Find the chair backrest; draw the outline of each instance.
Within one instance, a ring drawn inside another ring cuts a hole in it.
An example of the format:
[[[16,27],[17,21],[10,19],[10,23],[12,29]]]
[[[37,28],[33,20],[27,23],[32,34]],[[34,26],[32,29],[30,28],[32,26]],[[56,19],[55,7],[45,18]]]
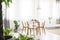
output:
[[[34,19],[32,19],[33,23],[33,26],[38,27],[40,27],[40,22],[38,20]]]
[[[36,19],[32,19],[34,28],[36,33],[36,35],[41,34],[40,26],[40,22]]]
[[[27,28],[29,28],[29,24],[30,23],[26,22],[27,26]]]
[[[27,26],[27,23],[26,22],[22,22],[23,29],[24,28],[28,27]]]

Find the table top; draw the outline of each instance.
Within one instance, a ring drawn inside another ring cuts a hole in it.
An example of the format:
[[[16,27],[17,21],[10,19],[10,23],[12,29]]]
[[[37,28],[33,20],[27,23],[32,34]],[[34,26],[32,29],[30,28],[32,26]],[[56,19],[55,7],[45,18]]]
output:
[[[45,27],[60,27],[60,24],[45,24]]]

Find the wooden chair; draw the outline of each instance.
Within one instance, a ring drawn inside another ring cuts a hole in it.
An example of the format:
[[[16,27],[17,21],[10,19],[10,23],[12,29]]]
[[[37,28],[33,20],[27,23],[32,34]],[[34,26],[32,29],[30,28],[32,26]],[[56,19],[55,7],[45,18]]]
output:
[[[42,33],[46,34],[44,33],[46,33],[45,30],[45,20],[42,24]]]
[[[27,21],[27,35],[29,35],[29,23]]]
[[[22,32],[25,31],[26,33],[27,28],[27,24],[22,22],[22,27],[23,25]]]
[[[30,32],[31,35],[30,27],[29,29],[29,23],[27,22],[26,21],[24,26],[24,23],[22,22],[23,27],[22,31],[26,30],[24,31],[28,33],[27,34],[28,36]]]
[[[35,21],[33,22],[38,25],[35,26],[36,34],[36,35],[41,34],[40,23],[38,20],[35,19],[31,21]]]
[[[30,36],[33,31],[33,28],[31,28],[29,23],[27,21],[27,34],[28,36],[30,33]]]

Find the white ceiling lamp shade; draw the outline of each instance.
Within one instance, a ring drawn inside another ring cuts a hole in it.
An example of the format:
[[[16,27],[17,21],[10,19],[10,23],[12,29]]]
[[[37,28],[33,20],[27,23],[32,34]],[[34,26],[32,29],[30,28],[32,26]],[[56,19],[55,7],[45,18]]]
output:
[[[33,19],[34,19],[38,18],[35,16],[37,16],[36,11],[36,0],[33,0],[33,6],[34,4],[33,9],[34,9],[33,12]]]
[[[40,2],[42,0],[37,0],[37,9],[36,7],[37,15],[37,19],[40,20],[42,19],[41,14]]]
[[[34,0],[34,14],[33,12],[34,16],[33,18],[36,19],[40,19],[38,18],[39,16],[40,5],[40,0]]]

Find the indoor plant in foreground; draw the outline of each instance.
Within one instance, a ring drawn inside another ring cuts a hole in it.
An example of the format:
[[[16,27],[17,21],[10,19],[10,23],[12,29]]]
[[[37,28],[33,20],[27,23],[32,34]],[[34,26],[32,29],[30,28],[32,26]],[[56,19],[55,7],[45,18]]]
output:
[[[34,40],[33,37],[30,37],[20,34],[18,38],[14,37],[14,40]]]
[[[12,29],[8,28],[7,29],[3,29],[3,33],[5,37],[5,39],[9,39],[13,37],[9,34],[12,32]]]
[[[13,21],[15,26],[14,32],[18,32],[17,31],[19,27],[19,25],[17,21],[15,20]]]

